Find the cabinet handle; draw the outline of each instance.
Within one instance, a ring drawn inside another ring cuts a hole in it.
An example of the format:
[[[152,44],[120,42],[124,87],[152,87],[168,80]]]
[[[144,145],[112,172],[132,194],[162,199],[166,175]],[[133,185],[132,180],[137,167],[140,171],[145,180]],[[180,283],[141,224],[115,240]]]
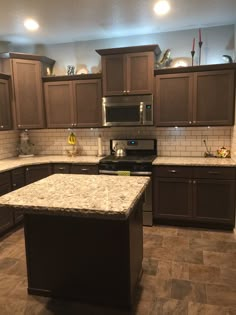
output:
[[[168,170],[169,173],[176,173],[178,171],[174,170]]]
[[[82,171],[88,171],[88,169],[84,168],[82,169],[80,170]]]
[[[192,124],[191,120],[190,122],[189,120],[189,124]]]
[[[65,170],[65,168],[63,167],[59,167],[58,170]]]
[[[26,168],[26,171],[29,171],[29,168]]]
[[[193,180],[193,184],[196,184],[196,180]]]
[[[208,171],[208,174],[218,175],[221,174],[220,172],[216,171]]]

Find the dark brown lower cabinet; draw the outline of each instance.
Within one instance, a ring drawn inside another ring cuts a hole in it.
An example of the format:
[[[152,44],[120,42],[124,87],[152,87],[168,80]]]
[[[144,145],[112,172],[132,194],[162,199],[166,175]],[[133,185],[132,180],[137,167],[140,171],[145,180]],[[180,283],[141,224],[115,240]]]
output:
[[[156,222],[197,225],[211,227],[234,228],[235,224],[235,169],[230,167],[226,168],[222,167],[202,167],[160,166],[153,169],[153,198],[154,218]]]
[[[98,165],[85,165],[77,164],[73,164],[71,165],[71,169],[70,173],[73,174],[86,174],[97,175],[98,173]]]
[[[0,207],[0,234],[4,232],[13,226],[14,222],[13,218],[13,214],[12,210],[11,210],[6,207]],[[11,177],[10,172],[5,172],[0,174],[0,196],[1,196],[11,191]]]
[[[62,174],[66,174],[70,173],[70,164],[62,163],[55,163],[54,165],[53,163],[52,170],[53,174],[57,173]]]
[[[44,178],[52,174],[51,164],[42,164],[40,165],[35,165],[26,167],[25,172],[25,181],[26,185],[32,183],[36,181]]]
[[[20,188],[24,186],[25,186],[25,172],[23,167],[19,168],[17,168],[11,171],[12,189],[13,190],[19,189]],[[16,224],[24,219],[22,214],[18,212],[14,212],[14,223]]]

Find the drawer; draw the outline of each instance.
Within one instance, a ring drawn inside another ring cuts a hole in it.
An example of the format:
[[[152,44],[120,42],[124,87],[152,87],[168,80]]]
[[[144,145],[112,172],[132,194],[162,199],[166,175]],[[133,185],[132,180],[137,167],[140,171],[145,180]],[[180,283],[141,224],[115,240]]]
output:
[[[78,165],[72,165],[71,168],[71,173],[74,174],[96,174],[94,175],[98,174],[98,165],[80,165],[76,164]]]
[[[193,174],[194,178],[199,178],[218,179],[235,179],[235,168],[233,167],[194,167],[193,170]]]
[[[55,173],[68,174],[70,171],[70,165],[65,163],[55,163],[57,164],[53,164],[53,173]]]
[[[158,177],[162,177],[179,178],[187,178],[192,177],[192,167],[188,167],[171,165],[166,165],[168,166],[157,166],[153,168],[153,175]]]

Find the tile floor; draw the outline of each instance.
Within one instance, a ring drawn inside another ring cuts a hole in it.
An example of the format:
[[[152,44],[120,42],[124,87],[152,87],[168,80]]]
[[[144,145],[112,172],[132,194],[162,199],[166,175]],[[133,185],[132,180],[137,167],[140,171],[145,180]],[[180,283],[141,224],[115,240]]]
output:
[[[63,301],[27,295],[27,280],[25,262],[23,227],[0,239],[0,315],[112,315],[163,315],[167,314],[174,315],[231,315],[236,314],[236,234],[231,232],[209,231],[197,229],[156,226],[144,228],[144,244],[143,275],[137,293],[137,299],[133,311],[119,310],[82,304],[74,302]]]

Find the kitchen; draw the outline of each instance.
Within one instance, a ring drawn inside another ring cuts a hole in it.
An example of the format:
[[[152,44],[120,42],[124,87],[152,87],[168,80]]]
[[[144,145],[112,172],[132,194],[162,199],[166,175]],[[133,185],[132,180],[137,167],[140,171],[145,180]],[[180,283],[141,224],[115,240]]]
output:
[[[143,290],[140,289],[140,302],[136,307],[136,314],[169,312],[175,314],[193,313],[198,311],[209,312],[233,313],[235,306],[235,268],[232,262],[235,258],[235,234],[227,232],[211,232],[211,230],[183,229],[176,227],[155,226],[144,228],[144,269],[147,273],[142,277]],[[234,127],[230,126],[178,127],[162,127],[146,126],[144,127],[80,128],[74,128],[80,156],[88,156],[97,156],[97,137],[101,135],[104,155],[110,154],[110,139],[142,139],[158,139],[157,150],[159,157],[202,157],[206,150],[203,140],[205,140],[212,153],[223,146],[230,149],[234,158],[235,136]],[[12,50],[28,53],[36,53],[47,56],[55,60],[54,75],[64,75],[68,64],[85,65],[90,69],[99,65],[99,56],[94,50],[122,46],[136,46],[157,43],[163,50],[173,44],[173,57],[189,56],[193,38],[198,36],[198,28],[194,29],[151,35],[138,35],[125,39],[100,40],[70,44],[54,44],[36,47],[15,45],[7,43],[2,43],[1,52]],[[21,283],[26,280],[24,276],[17,278],[15,265],[6,267],[6,272],[1,273],[3,279],[2,283],[8,283],[5,293],[10,290],[16,289],[9,302],[19,294],[18,304],[22,307],[35,307],[39,314],[49,312],[51,308],[59,312],[68,307],[72,309],[71,313],[75,312],[111,314],[115,310],[96,308],[91,306],[62,303],[55,301],[47,301],[48,310],[44,309],[44,300],[29,299],[26,292],[21,292],[23,285],[8,282],[6,274],[10,274]],[[230,25],[202,28],[202,37],[207,49],[202,51],[202,64],[222,63],[221,58],[224,53],[234,56],[234,45],[226,52],[229,43],[235,36],[235,25]],[[33,129],[29,131],[30,139],[35,146],[35,154],[54,156],[65,156],[66,150],[72,147],[66,142],[69,134],[67,128],[59,129]],[[0,154],[1,160],[16,156],[16,147],[19,141],[19,131],[0,131],[1,149]],[[17,256],[22,257],[22,253],[17,252],[14,247],[15,240],[21,250],[23,246],[22,231],[18,230],[7,238],[1,247],[6,246],[5,254],[8,262],[16,263]],[[6,307],[6,303],[2,297],[1,304],[6,314],[13,313]],[[17,262],[23,268],[23,259]],[[219,282],[212,280],[212,278],[220,278]],[[212,256],[217,257],[217,262],[213,261]],[[228,291],[227,297],[222,293]],[[175,251],[170,248],[177,246]],[[199,280],[195,274],[199,273]],[[158,287],[154,282],[158,280]]]

